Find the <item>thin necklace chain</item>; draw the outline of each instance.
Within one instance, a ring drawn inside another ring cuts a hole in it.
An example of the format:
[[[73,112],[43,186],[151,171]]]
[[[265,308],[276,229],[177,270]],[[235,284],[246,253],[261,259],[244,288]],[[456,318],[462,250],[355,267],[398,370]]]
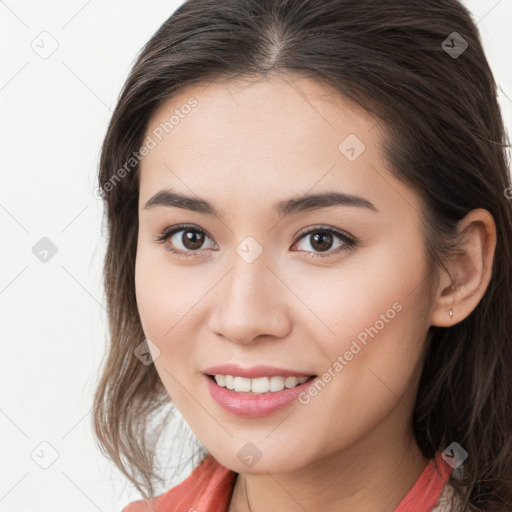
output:
[[[250,512],[252,512],[252,510],[250,506],[248,498],[246,482],[245,477],[243,480],[244,484],[244,488],[246,499],[247,505],[249,509]]]

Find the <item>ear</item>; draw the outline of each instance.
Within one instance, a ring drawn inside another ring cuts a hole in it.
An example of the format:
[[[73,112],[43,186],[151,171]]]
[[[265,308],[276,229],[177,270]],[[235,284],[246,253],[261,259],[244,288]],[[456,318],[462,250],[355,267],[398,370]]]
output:
[[[449,327],[465,319],[477,306],[484,294],[491,279],[496,242],[496,228],[494,220],[490,212],[484,209],[473,209],[458,224],[458,233],[463,233],[463,242],[459,253],[449,262],[450,274],[442,268],[434,306],[430,321],[431,325],[443,327]],[[449,314],[451,308],[453,316]]]

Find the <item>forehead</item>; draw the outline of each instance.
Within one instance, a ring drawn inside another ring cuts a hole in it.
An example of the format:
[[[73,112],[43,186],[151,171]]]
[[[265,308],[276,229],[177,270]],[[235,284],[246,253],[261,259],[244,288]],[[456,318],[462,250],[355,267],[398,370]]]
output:
[[[161,105],[147,124],[146,136],[154,140],[155,146],[141,161],[140,201],[166,186],[203,196],[220,196],[221,203],[236,203],[236,198],[245,203],[252,197],[260,199],[275,193],[276,199],[306,192],[314,188],[343,190],[375,199],[374,204],[386,201],[395,202],[412,192],[386,172],[381,149],[382,127],[373,116],[326,84],[304,77],[257,77],[240,81],[219,80],[187,87]]]
[[[175,136],[185,125],[189,133],[196,127],[202,143],[209,141],[216,143],[221,142],[225,131],[234,126],[243,133],[253,133],[256,128],[263,139],[265,133],[271,135],[286,127],[289,134],[290,126],[296,126],[295,133],[307,134],[305,124],[311,125],[311,131],[318,129],[319,125],[323,125],[323,129],[338,130],[350,126],[354,132],[362,136],[364,132],[377,126],[377,120],[353,101],[341,94],[326,82],[300,76],[284,75],[283,76],[263,77],[257,76],[250,78],[228,80],[223,78],[188,86],[163,103],[151,118],[146,131],[147,136],[156,128],[169,122],[174,112],[171,130]],[[207,134],[202,131],[211,128]],[[342,120],[346,122],[340,126]]]

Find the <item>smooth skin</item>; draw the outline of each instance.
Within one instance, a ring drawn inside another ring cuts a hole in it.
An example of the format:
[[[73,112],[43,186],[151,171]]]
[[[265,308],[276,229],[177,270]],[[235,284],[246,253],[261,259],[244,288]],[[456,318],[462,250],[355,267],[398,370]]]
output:
[[[147,137],[192,97],[199,103],[142,159],[140,171],[139,228],[135,275],[138,309],[145,334],[153,343],[154,364],[169,395],[201,443],[222,464],[238,473],[229,512],[249,512],[243,487],[246,483],[251,511],[392,512],[414,484],[427,464],[414,439],[411,418],[430,325],[448,327],[466,318],[479,303],[490,280],[497,232],[491,215],[484,209],[473,210],[459,224],[467,232],[461,255],[451,262],[450,272],[428,273],[425,246],[419,223],[422,204],[416,193],[394,178],[386,166],[381,148],[383,129],[376,119],[324,84],[304,77],[284,75],[234,82],[220,80],[187,88],[160,106],[147,127]],[[224,362],[248,366],[263,364],[322,375],[366,328],[371,328],[396,302],[403,306],[307,405],[294,402],[267,417],[244,419],[222,409],[209,395],[203,370]],[[377,209],[335,205],[280,216],[273,210],[275,203],[309,194],[334,191],[362,196]],[[149,199],[163,188],[211,202],[221,217],[174,206],[144,207]],[[352,162],[338,146],[352,133],[366,146],[363,152]],[[249,264],[236,249],[249,236],[263,252]],[[256,446],[262,458],[250,468],[236,454],[249,442]],[[168,228],[183,223],[192,225],[161,243],[154,241]],[[358,240],[352,249],[337,235],[322,235],[327,226]],[[167,247],[190,255],[177,257]]]

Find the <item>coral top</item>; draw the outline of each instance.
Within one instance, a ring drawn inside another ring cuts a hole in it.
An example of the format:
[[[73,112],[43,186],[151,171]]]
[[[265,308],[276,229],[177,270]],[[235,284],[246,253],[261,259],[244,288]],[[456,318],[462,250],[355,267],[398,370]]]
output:
[[[227,512],[238,473],[232,471],[222,465],[209,454],[201,462],[185,480],[165,493],[152,499],[149,504],[141,500],[130,503],[121,512]],[[440,451],[436,456],[437,470],[433,459],[429,462],[411,489],[393,512],[431,512],[440,510],[440,498],[452,472],[452,468],[442,459]]]

